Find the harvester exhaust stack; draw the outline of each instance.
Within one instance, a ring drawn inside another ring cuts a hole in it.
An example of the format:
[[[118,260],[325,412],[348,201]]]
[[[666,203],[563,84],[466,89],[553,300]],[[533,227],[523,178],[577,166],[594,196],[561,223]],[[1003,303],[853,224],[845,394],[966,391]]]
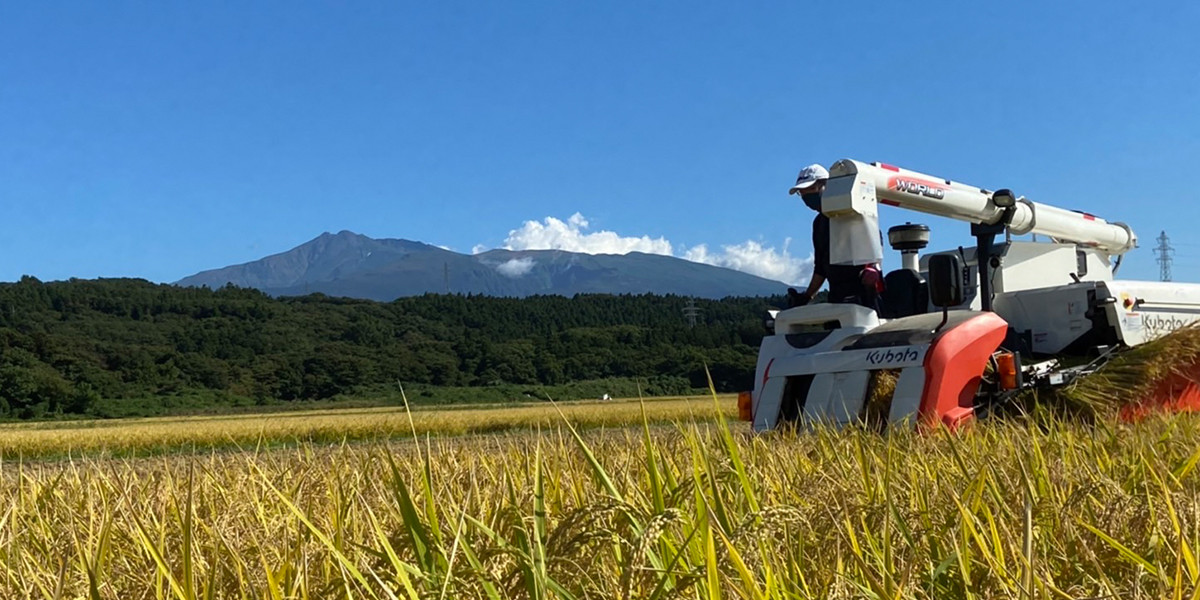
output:
[[[894,226],[888,230],[888,237],[889,243],[893,249],[901,253],[901,268],[919,272],[918,252],[928,246],[930,235],[929,227],[925,225],[908,223],[904,225]]]

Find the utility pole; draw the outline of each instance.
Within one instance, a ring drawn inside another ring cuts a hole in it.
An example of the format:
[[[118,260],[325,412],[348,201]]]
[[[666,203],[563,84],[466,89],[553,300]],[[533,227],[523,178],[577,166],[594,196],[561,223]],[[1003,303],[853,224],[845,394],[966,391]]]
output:
[[[684,307],[683,312],[684,316],[686,317],[691,328],[695,328],[697,317],[702,310],[695,306],[694,299],[689,299],[688,304]]]
[[[1159,245],[1155,248],[1157,255],[1156,261],[1160,267],[1160,281],[1167,282],[1172,281],[1171,265],[1174,249],[1169,243],[1169,239],[1164,229],[1157,239]]]
[[[450,294],[449,275],[449,271],[448,262],[444,262],[444,282],[445,292],[448,296]]]

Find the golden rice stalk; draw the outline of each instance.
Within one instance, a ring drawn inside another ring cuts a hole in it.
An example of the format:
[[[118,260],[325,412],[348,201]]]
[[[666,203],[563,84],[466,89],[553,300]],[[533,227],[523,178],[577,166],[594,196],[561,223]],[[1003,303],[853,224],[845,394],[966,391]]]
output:
[[[1088,417],[1095,417],[1113,414],[1121,409],[1144,401],[1164,382],[1173,377],[1180,377],[1193,382],[1200,382],[1200,325],[1189,325],[1145,344],[1121,353],[1098,371],[1048,395],[1043,393],[1038,401],[1049,400],[1053,408]]]

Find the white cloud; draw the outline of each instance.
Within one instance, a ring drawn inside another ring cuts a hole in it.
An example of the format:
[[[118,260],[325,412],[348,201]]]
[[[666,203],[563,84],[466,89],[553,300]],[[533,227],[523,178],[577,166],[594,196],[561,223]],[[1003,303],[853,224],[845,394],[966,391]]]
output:
[[[553,249],[590,254],[623,254],[638,252],[674,256],[695,262],[728,268],[789,284],[798,284],[809,280],[813,263],[811,255],[805,258],[794,256],[789,253],[790,237],[785,241],[782,249],[766,246],[759,241],[749,240],[740,244],[722,245],[719,251],[710,251],[707,243],[687,248],[680,248],[677,254],[672,243],[664,238],[623,236],[611,231],[588,232],[589,223],[585,217],[577,212],[564,221],[554,217],[547,217],[541,221],[526,221],[520,228],[510,231],[501,248],[512,250],[542,250]],[[532,257],[511,260],[496,267],[499,272],[510,277],[517,277],[527,274],[533,267]],[[472,248],[472,254],[478,254],[487,250],[482,244]]]
[[[524,257],[517,259],[512,259],[496,266],[496,270],[503,275],[512,278],[520,277],[529,273],[535,265],[535,260],[531,257]]]
[[[630,252],[640,252],[673,256],[672,244],[663,238],[637,237],[623,237],[611,231],[586,232],[590,224],[578,211],[565,222],[553,217],[546,217],[542,222],[526,221],[520,228],[510,231],[502,247],[511,250],[536,250],[553,249],[590,254],[626,254]]]
[[[788,248],[792,239],[788,238],[785,242],[782,250],[778,251],[773,247],[766,247],[760,242],[749,240],[740,244],[722,246],[720,253],[710,253],[706,245],[702,244],[686,250],[681,258],[696,262],[729,268],[769,279],[790,283],[799,283],[807,280],[811,274],[813,263],[811,256],[804,259],[790,255]]]

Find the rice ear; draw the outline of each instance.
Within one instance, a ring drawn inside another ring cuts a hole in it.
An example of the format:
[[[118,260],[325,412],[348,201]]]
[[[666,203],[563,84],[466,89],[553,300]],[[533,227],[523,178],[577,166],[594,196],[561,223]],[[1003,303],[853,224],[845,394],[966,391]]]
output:
[[[1035,404],[1043,404],[1054,413],[1092,418],[1111,417],[1137,406],[1157,401],[1156,395],[1165,382],[1176,379],[1200,384],[1200,324],[1190,324],[1152,341],[1122,352],[1096,372],[1059,389],[1027,392],[1020,397],[1018,402],[1028,408]]]

